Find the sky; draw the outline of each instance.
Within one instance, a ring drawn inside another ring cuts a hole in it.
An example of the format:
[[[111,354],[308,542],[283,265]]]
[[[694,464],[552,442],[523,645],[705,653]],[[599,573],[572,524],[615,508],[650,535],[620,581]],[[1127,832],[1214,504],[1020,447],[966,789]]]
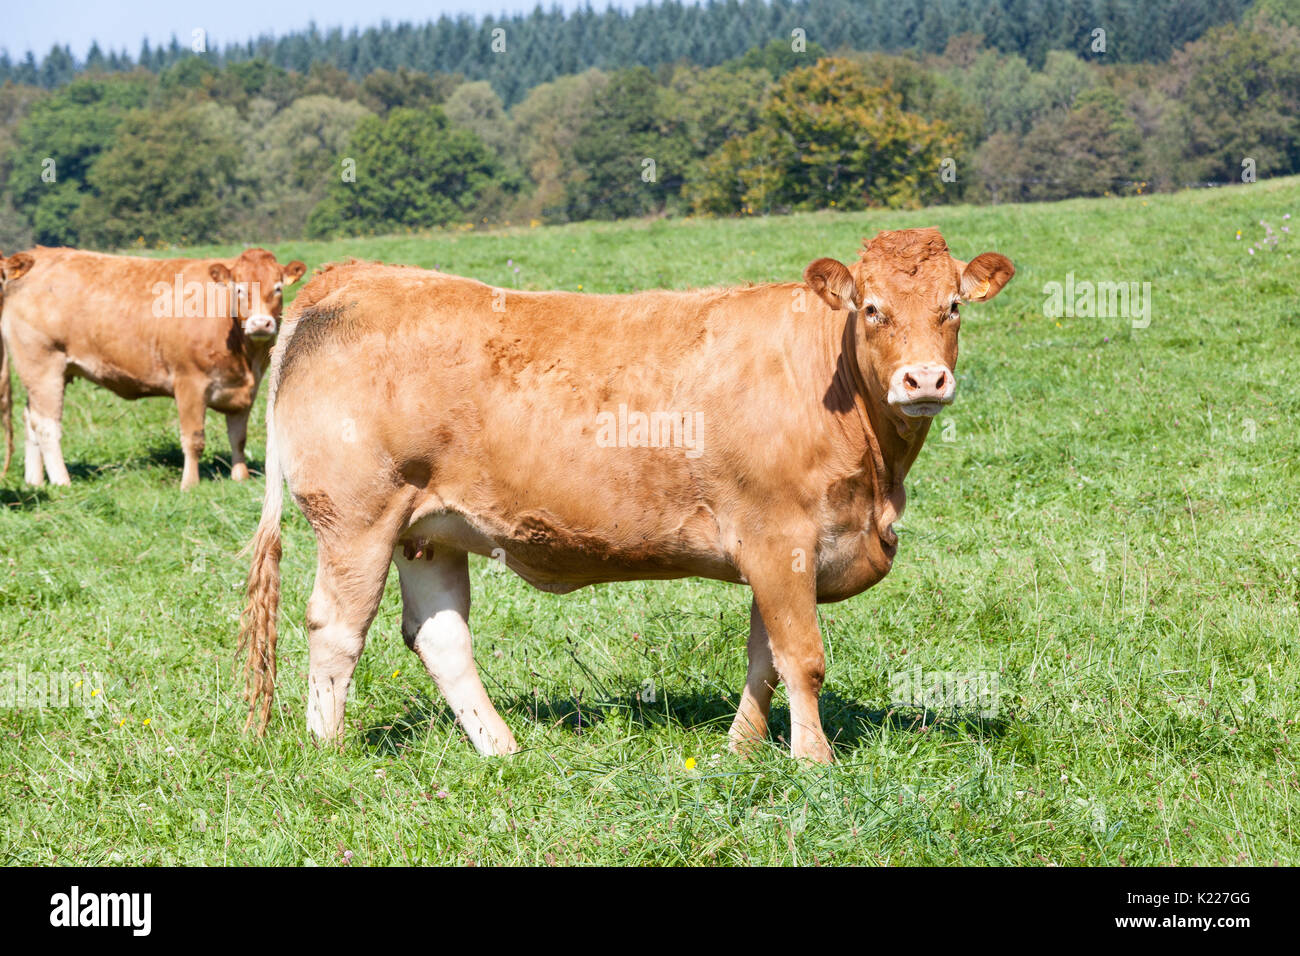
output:
[[[445,14],[495,15],[531,12],[539,0],[281,0],[96,0],[20,0],[6,4],[0,19],[0,47],[18,60],[30,49],[40,58],[55,44],[68,45],[77,59],[83,59],[93,39],[106,51],[124,49],[134,57],[146,36],[152,44],[169,42],[173,34],[187,47],[194,28],[206,29],[209,49],[267,33],[279,35],[306,28],[313,19],[319,28],[378,26],[383,20],[421,23]],[[545,9],[557,5],[567,11],[583,5],[586,0],[544,0]],[[610,0],[589,0],[594,10],[611,6]],[[639,5],[644,0],[624,0],[613,5],[626,8]]]

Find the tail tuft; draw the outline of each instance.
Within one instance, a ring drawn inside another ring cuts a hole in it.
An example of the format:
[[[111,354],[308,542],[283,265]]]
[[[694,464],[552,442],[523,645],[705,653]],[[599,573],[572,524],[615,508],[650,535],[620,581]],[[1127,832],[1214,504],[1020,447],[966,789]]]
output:
[[[245,683],[244,698],[250,707],[244,729],[255,726],[259,736],[264,733],[269,722],[276,682],[276,645],[278,634],[278,612],[280,596],[280,575],[279,568],[282,552],[279,517],[276,512],[274,525],[263,521],[258,527],[253,544],[253,557],[247,581],[248,601],[241,618],[238,654],[244,658],[243,674]]]
[[[247,581],[247,603],[241,618],[238,654],[244,658],[243,674],[245,683],[244,698],[250,707],[244,730],[255,726],[259,736],[264,733],[269,722],[275,692],[277,623],[280,595],[280,563],[282,555],[281,522],[284,488],[283,472],[276,447],[274,420],[269,399],[267,418],[266,487],[262,513],[252,544],[252,560]]]

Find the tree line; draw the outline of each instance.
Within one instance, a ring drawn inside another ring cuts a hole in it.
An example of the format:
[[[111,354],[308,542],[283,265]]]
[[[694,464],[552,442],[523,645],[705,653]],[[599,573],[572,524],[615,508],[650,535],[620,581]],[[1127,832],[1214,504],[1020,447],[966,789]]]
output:
[[[315,63],[329,64],[359,81],[377,69],[459,74],[470,80],[488,80],[507,105],[514,105],[538,84],[594,68],[608,70],[633,65],[655,67],[684,60],[703,67],[715,66],[799,28],[829,47],[871,51],[942,52],[953,36],[979,32],[992,50],[1024,57],[1032,66],[1041,66],[1050,50],[1086,51],[1094,30],[1104,28],[1108,32],[1107,58],[1119,62],[1160,61],[1211,27],[1239,19],[1252,0],[710,0],[706,3],[663,0],[626,11],[612,7],[599,12],[586,5],[567,14],[557,7],[506,17],[444,17],[422,24],[385,24],[362,31],[316,28],[223,45],[206,55],[217,66],[257,60],[303,74]],[[79,72],[147,70],[159,74],[192,55],[196,37],[188,36],[155,47],[145,41],[136,55],[92,46],[84,62],[77,62],[67,47],[56,46],[39,59],[30,51],[16,62],[0,51],[0,80],[52,89],[70,82]]]
[[[0,87],[0,250],[40,243],[115,248],[372,233],[504,223],[535,223],[662,214],[754,215],[809,209],[1021,201],[1155,191],[1300,172],[1300,32],[1295,0],[1274,0],[1181,44],[1163,61],[1127,62],[1109,57],[1115,31],[1042,55],[1005,51],[979,31],[948,35],[940,51],[881,52],[840,43],[845,31],[771,34],[739,55],[708,66],[686,60],[575,71],[536,84],[511,103],[492,81],[444,71],[376,68],[359,77],[323,59],[291,69],[263,57],[182,56],[160,70],[85,70],[55,89],[10,80]],[[787,11],[800,5],[728,2],[702,6],[699,11]],[[1039,10],[1043,3],[1007,1],[997,9]],[[684,16],[693,8],[664,3],[653,10]]]

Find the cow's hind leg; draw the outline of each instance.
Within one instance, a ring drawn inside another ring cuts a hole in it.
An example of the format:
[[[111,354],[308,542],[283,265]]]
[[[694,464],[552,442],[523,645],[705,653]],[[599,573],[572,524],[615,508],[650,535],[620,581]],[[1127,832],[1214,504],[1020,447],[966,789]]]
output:
[[[403,602],[402,633],[407,644],[418,655],[478,752],[484,755],[510,754],[519,750],[515,738],[493,706],[484,689],[475,664],[468,621],[470,597],[467,553],[426,544],[400,547],[392,555],[399,571]]]
[[[57,485],[70,485],[70,480],[61,449],[61,421],[64,403],[66,362],[61,353],[53,353],[37,374],[24,382],[28,389],[28,401],[25,413],[25,428],[26,448],[25,479],[29,484],[38,485],[42,483],[42,466],[51,483]]]
[[[315,583],[307,608],[309,659],[307,725],[312,735],[321,741],[342,741],[346,701],[353,674],[365,644],[366,635],[378,609],[383,594],[395,536],[392,522],[381,520],[373,525],[346,530],[337,526],[322,503],[323,495],[303,506],[318,535],[318,567]]]
[[[740,704],[729,733],[730,747],[733,752],[744,755],[753,751],[767,737],[769,712],[774,690],[780,679],[773,660],[769,637],[756,602],[751,605],[749,634],[747,643],[748,657],[747,677]]]
[[[27,484],[35,486],[41,485],[44,479],[43,457],[41,452],[39,439],[31,411],[30,406],[24,410],[25,438],[25,452],[24,477]]]

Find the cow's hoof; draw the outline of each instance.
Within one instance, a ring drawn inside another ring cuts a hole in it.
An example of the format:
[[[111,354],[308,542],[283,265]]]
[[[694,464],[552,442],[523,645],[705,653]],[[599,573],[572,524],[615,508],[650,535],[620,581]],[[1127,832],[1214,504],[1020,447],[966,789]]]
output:
[[[231,479],[238,482],[243,481],[249,478],[249,471],[246,464],[241,463],[233,466],[231,470]]]
[[[829,764],[834,762],[833,752],[828,742],[824,740],[808,744],[798,749],[792,749],[792,755],[799,760],[819,764]]]
[[[750,739],[734,740],[729,742],[728,749],[732,754],[742,759],[747,760],[754,758],[761,751],[761,741]]]
[[[758,754],[767,742],[766,735],[761,736],[746,730],[738,732],[733,728],[729,736],[728,748],[730,752],[742,758],[748,759]]]

